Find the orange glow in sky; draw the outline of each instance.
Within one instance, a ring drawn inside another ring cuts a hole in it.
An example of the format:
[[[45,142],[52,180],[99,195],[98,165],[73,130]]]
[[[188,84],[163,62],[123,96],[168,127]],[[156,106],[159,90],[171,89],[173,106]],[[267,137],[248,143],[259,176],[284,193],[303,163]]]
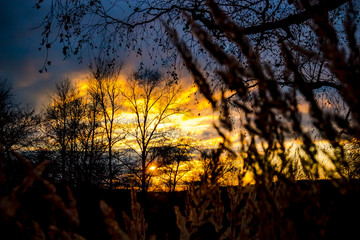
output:
[[[186,111],[173,115],[165,122],[159,125],[159,128],[177,128],[182,132],[177,137],[179,138],[185,136],[191,137],[203,147],[208,149],[217,147],[222,140],[217,133],[213,126],[217,121],[217,117],[214,113],[208,101],[199,94],[197,88],[188,84],[187,87],[183,87],[178,95],[179,97],[176,103],[185,107]],[[181,165],[180,168],[189,168],[191,169],[182,176],[183,180],[196,180],[201,173],[201,162],[195,159],[191,161],[191,165]],[[88,75],[82,74],[78,74],[74,80],[79,90],[81,95],[86,97],[86,93],[88,89]],[[119,117],[122,123],[131,128],[132,120],[135,119],[135,114],[128,111],[124,110]],[[128,137],[126,144],[121,143],[116,147],[124,148],[131,147],[135,149],[137,148],[135,139]],[[296,149],[302,144],[293,140],[286,143],[289,153],[291,153],[296,151],[291,149]],[[242,180],[244,184],[252,184],[254,180],[251,172],[247,172]],[[235,149],[240,143],[239,136],[235,133],[229,136]],[[125,75],[121,75],[118,81],[119,86],[126,92]],[[299,107],[300,112],[305,114],[308,113],[308,106],[304,104],[300,104]],[[238,181],[236,176],[233,178],[230,177],[226,180],[229,185],[233,185]],[[152,181],[159,183],[164,183],[161,179],[162,176],[154,176]],[[321,153],[319,153],[319,158],[325,159],[323,163],[331,168],[331,165]],[[161,169],[154,165],[150,165],[148,169],[150,171],[160,170]],[[189,78],[184,80],[180,80],[179,82],[189,82]],[[231,91],[224,94],[227,96],[231,95]],[[221,94],[217,94],[215,98],[220,98]],[[319,143],[319,145],[327,145],[324,143]],[[142,105],[140,101],[138,105]],[[176,136],[173,140],[176,141]],[[156,107],[154,111],[156,112]]]
[[[185,107],[186,111],[183,113],[176,114],[170,117],[170,120],[158,127],[175,127],[181,130],[185,134],[183,135],[192,136],[198,140],[205,140],[207,146],[212,145],[216,146],[220,140],[216,132],[213,127],[213,124],[216,119],[211,108],[211,106],[208,101],[199,94],[197,87],[187,84],[187,87],[182,87],[176,104],[180,104]],[[89,73],[78,73],[73,75],[71,80],[76,84],[81,96],[86,96],[89,87],[88,85]],[[131,119],[134,119],[134,113],[126,112],[124,110],[119,117],[123,123],[130,123]],[[120,88],[123,89],[126,87],[126,75],[120,75],[118,81]],[[178,82],[189,82],[189,79],[182,79]],[[123,102],[122,104],[127,104]]]

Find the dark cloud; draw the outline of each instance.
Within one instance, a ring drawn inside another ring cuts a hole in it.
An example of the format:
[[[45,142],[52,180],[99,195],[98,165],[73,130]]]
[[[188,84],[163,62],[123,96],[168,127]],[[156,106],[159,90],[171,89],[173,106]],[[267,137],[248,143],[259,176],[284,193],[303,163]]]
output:
[[[56,46],[50,50],[50,59],[53,65],[48,69],[48,73],[40,74],[39,70],[42,66],[45,60],[45,51],[39,51],[41,36],[41,29],[35,27],[39,26],[44,15],[44,11],[37,10],[33,7],[34,1],[14,0],[10,1],[1,1],[0,8],[0,76],[8,79],[12,84],[16,95],[19,102],[39,108],[39,104],[45,100],[44,96],[54,87],[55,82],[60,80],[72,73],[84,71],[87,69],[86,64],[80,65],[75,58],[63,61],[60,48]]]
[[[49,54],[49,59],[51,63],[47,73],[39,73],[46,59],[46,54],[45,50],[39,51],[41,39],[41,28],[35,28],[39,27],[46,13],[46,4],[50,4],[51,1],[45,1],[41,4],[42,8],[38,11],[33,5],[38,1],[30,0],[17,0],[5,1],[0,1],[0,76],[8,79],[12,84],[16,94],[18,101],[26,105],[34,106],[39,110],[46,102],[46,96],[54,87],[55,83],[68,76],[72,76],[76,73],[88,71],[87,53],[84,55],[85,63],[79,64],[75,56],[64,61],[62,53],[62,47],[53,42]],[[124,72],[130,72],[138,67],[140,61],[154,67],[153,62],[148,55],[137,58],[135,53],[123,52],[119,51],[119,57],[124,61]],[[190,86],[192,82],[190,77],[184,85]],[[155,64],[161,70],[161,66]],[[181,78],[183,73],[179,72]],[[165,68],[164,72],[169,69]]]

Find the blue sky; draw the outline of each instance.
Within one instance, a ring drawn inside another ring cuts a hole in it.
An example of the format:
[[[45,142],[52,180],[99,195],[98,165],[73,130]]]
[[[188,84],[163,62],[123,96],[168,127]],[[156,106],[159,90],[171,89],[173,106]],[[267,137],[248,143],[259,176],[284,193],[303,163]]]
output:
[[[45,60],[46,52],[37,50],[40,46],[41,29],[33,29],[41,23],[44,11],[36,10],[33,6],[35,1],[14,0],[8,1],[0,1],[0,76],[11,82],[18,101],[25,105],[36,106],[38,111],[45,104],[48,94],[54,86],[56,82],[61,80],[66,77],[78,72],[84,72],[87,68],[87,64],[78,64],[77,60],[73,58],[64,61],[60,51],[55,45],[50,51],[50,58],[53,64],[48,68],[48,72],[41,74],[39,72]]]
[[[48,3],[45,1],[41,4],[42,8],[38,11],[34,6],[37,0],[10,0],[12,1],[1,0],[0,5],[0,77],[8,80],[12,85],[18,101],[22,104],[34,107],[39,111],[48,103],[48,98],[49,94],[54,87],[56,83],[67,77],[71,79],[76,78],[81,75],[83,77],[88,70],[89,63],[84,55],[84,62],[80,65],[77,58],[73,56],[65,60],[63,59],[62,48],[57,41],[53,44],[49,51],[49,60],[51,60],[51,66],[47,66],[49,72],[39,73],[46,59],[46,50],[39,51],[42,28],[37,28],[41,23],[44,16],[48,9],[44,9]],[[130,55],[126,54],[123,57],[125,72],[133,71],[140,62],[150,62],[148,55],[136,59],[135,54],[130,53]],[[192,84],[190,80],[186,85]]]
[[[62,53],[62,48],[53,44],[49,53],[49,59],[52,63],[47,72],[41,74],[39,71],[42,67],[46,58],[46,52],[38,50],[40,46],[42,28],[33,29],[40,25],[46,11],[38,10],[34,8],[35,1],[12,0],[10,1],[0,1],[0,77],[8,80],[12,85],[17,101],[23,105],[33,107],[39,112],[49,104],[49,95],[54,88],[56,83],[68,77],[72,80],[85,80],[88,73],[88,62],[86,62],[79,64],[75,56],[65,60],[64,61]],[[213,121],[211,107],[206,107],[201,110],[197,109],[196,115],[192,116],[193,119],[183,123],[186,128],[192,131],[197,131],[201,129],[203,139],[211,140],[217,137],[211,126]],[[136,58],[133,53],[123,59],[125,65],[123,68],[125,74],[135,70],[140,61],[149,62],[147,57]],[[186,92],[192,84],[192,80],[187,73],[180,73],[181,82]],[[195,104],[191,108],[196,108],[199,106]],[[190,129],[189,124],[194,128]],[[201,116],[197,114],[201,112]]]

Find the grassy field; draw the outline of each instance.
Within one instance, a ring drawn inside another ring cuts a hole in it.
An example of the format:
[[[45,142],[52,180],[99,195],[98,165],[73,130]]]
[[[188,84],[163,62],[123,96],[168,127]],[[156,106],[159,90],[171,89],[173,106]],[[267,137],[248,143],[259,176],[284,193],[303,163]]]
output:
[[[283,225],[284,229],[291,229],[287,239],[320,239],[356,239],[359,235],[358,231],[360,211],[360,181],[354,181],[343,186],[335,186],[331,181],[302,181],[297,183],[297,190],[301,189],[302,192],[292,193],[284,193],[289,196],[283,207],[282,216],[270,216],[275,212],[268,209],[259,209],[258,215],[254,213],[247,197],[253,195],[253,203],[258,202],[262,203],[276,201],[277,199],[264,199],[259,190],[253,185],[239,190],[246,193],[234,210],[231,203],[238,191],[228,188],[222,188],[214,191],[213,196],[219,194],[220,200],[217,204],[211,200],[210,204],[206,204],[208,194],[204,195],[201,202],[195,202],[193,192],[198,193],[201,189],[195,190],[191,193],[185,191],[172,193],[160,192],[148,192],[143,210],[147,227],[146,232],[146,239],[184,239],[184,229],[180,230],[181,224],[175,214],[174,207],[178,206],[180,211],[185,217],[187,230],[192,233],[189,239],[221,239],[227,231],[236,225],[238,237],[242,234],[247,233],[242,239],[260,239],[258,233],[259,229],[276,231],[277,226],[272,226],[270,219],[281,218],[283,222],[291,224],[291,228]],[[141,239],[141,236],[131,237],[130,231],[124,222],[123,212],[135,223],[136,217],[142,218],[140,213],[134,217],[131,206],[131,191],[119,190],[77,189],[72,191],[75,198],[69,197],[66,187],[58,186],[56,195],[61,198],[65,207],[63,208],[49,197],[48,193],[44,192],[40,186],[34,186],[17,199],[19,206],[14,216],[6,216],[4,209],[4,196],[2,200],[2,239],[117,239],[122,239],[112,232],[109,222],[109,216],[105,217],[99,205],[102,199],[112,208],[120,228],[129,235],[129,239]],[[243,214],[245,210],[254,214],[247,214],[248,221],[247,225],[242,225],[229,217],[236,212]],[[208,215],[216,209],[224,209],[221,213],[221,221],[216,220],[220,225],[215,224]],[[207,212],[200,218],[189,215],[189,209],[200,210],[205,205]],[[281,187],[273,183],[273,191]],[[263,225],[264,219],[269,222],[269,226]],[[301,199],[291,196],[302,195]],[[292,188],[282,188],[290,191]],[[139,193],[138,200],[142,202]],[[193,222],[196,218],[200,222]]]

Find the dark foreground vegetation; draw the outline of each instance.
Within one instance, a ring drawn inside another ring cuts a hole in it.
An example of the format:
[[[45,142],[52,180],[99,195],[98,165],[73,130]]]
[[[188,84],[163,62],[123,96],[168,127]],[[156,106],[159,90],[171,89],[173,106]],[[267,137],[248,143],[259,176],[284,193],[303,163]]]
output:
[[[281,239],[351,239],[358,234],[360,207],[360,182],[356,180],[335,185],[330,181],[326,180],[318,181],[298,181],[292,186],[283,186],[278,182],[271,184],[271,190],[278,201],[286,194],[286,199],[263,206],[264,201],[269,201],[253,184],[245,187],[226,187],[213,189],[202,186],[185,191],[168,193],[164,192],[147,192],[145,208],[140,208],[139,202],[143,202],[142,195],[125,190],[85,189],[75,189],[71,191],[68,187],[52,185],[44,180],[38,179],[30,186],[31,181],[38,177],[35,171],[24,180],[22,185],[6,194],[2,191],[1,202],[1,239],[155,239],[236,239],[241,236],[246,239],[256,239],[262,235],[257,231],[270,232]],[[260,207],[277,208],[271,210]],[[180,216],[185,213],[186,219]],[[261,239],[269,239],[263,235]],[[249,205],[250,201],[256,206]],[[254,215],[253,210],[259,211]]]

